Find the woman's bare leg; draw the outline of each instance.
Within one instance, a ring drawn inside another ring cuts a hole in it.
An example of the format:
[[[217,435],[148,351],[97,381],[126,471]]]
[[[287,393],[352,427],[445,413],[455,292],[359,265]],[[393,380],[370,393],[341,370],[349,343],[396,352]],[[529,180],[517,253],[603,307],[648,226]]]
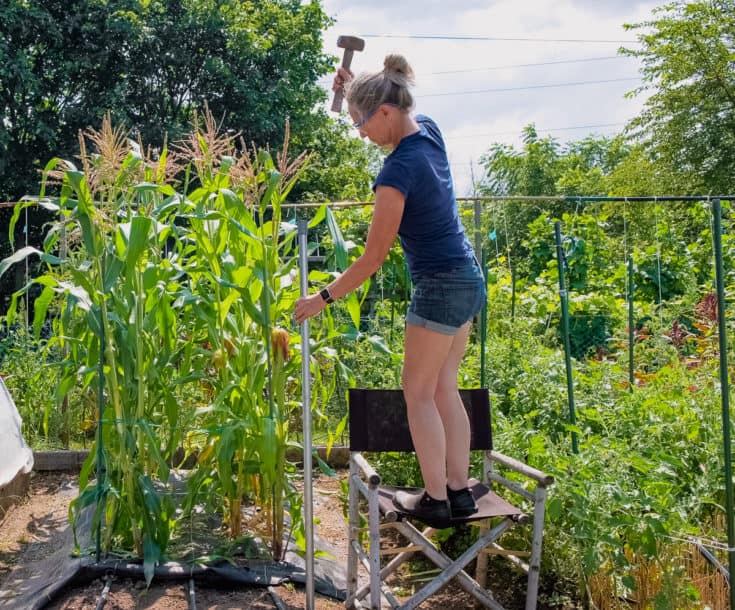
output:
[[[406,324],[404,363],[402,379],[410,431],[424,481],[425,488],[429,495],[437,500],[445,500],[447,496],[446,488],[447,480],[447,452],[445,428],[435,400],[435,396],[440,374],[451,352],[455,337],[410,324]]]
[[[436,405],[444,427],[446,452],[446,485],[455,490],[466,488],[469,468],[469,460],[471,433],[469,420],[458,391],[458,368],[465,353],[471,325],[471,321],[462,326],[454,337],[449,352],[439,373],[434,399]]]

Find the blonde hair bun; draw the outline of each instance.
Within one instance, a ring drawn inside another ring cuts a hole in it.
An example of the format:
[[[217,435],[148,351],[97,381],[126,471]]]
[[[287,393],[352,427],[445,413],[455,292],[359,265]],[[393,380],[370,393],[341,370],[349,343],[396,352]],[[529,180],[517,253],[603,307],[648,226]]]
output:
[[[384,73],[386,78],[397,85],[402,87],[406,87],[414,84],[414,72],[407,60],[401,54],[390,54],[385,57],[384,64]]]
[[[385,57],[383,70],[375,73],[363,73],[347,83],[345,90],[345,98],[350,106],[354,108],[363,118],[369,116],[375,112],[381,104],[387,103],[397,107],[406,112],[413,107],[413,98],[409,88],[414,82],[414,73],[407,61],[401,54],[390,54]]]

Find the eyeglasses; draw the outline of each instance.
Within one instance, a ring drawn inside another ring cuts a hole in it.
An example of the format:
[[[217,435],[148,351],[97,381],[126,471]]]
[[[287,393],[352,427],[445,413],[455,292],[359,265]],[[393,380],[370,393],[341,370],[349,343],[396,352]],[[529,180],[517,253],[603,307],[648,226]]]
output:
[[[379,104],[377,108],[372,112],[365,117],[360,120],[353,123],[353,127],[358,130],[364,127],[377,113],[382,105],[398,108],[400,107],[398,104],[386,102],[382,102],[384,103]]]
[[[365,126],[379,110],[379,106],[376,110],[371,113],[366,117],[360,120],[353,123],[353,127],[358,130]]]

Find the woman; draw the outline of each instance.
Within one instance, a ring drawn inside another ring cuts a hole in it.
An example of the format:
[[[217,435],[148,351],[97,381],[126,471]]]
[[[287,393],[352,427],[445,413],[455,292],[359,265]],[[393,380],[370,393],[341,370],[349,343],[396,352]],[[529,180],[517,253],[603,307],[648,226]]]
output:
[[[357,288],[380,268],[398,234],[405,255],[414,289],[406,319],[402,381],[410,430],[426,488],[421,494],[397,493],[393,500],[398,509],[434,527],[447,527],[453,518],[466,517],[478,511],[468,486],[470,425],[457,388],[458,368],[466,348],[472,318],[478,313],[486,296],[484,277],[461,225],[445,145],[437,125],[427,116],[409,114],[414,104],[409,88],[413,83],[413,71],[401,55],[387,55],[382,72],[363,74],[353,79],[350,73],[340,68],[333,88],[345,87],[345,98],[356,129],[374,143],[391,151],[374,183],[375,205],[364,252],[347,270],[318,293],[298,299],[294,314],[298,324],[322,311],[328,304]]]

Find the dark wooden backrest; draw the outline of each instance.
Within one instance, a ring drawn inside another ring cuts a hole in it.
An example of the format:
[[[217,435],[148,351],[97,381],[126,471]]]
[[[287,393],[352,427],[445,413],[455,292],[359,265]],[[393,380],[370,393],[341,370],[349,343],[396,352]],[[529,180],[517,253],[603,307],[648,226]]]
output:
[[[405,399],[401,390],[387,389],[350,389],[348,396],[350,450],[377,452],[387,451],[408,452],[414,451],[407,420]],[[461,389],[460,393],[470,421],[472,435],[471,440],[471,450],[492,450],[492,441],[489,398],[487,389]]]

